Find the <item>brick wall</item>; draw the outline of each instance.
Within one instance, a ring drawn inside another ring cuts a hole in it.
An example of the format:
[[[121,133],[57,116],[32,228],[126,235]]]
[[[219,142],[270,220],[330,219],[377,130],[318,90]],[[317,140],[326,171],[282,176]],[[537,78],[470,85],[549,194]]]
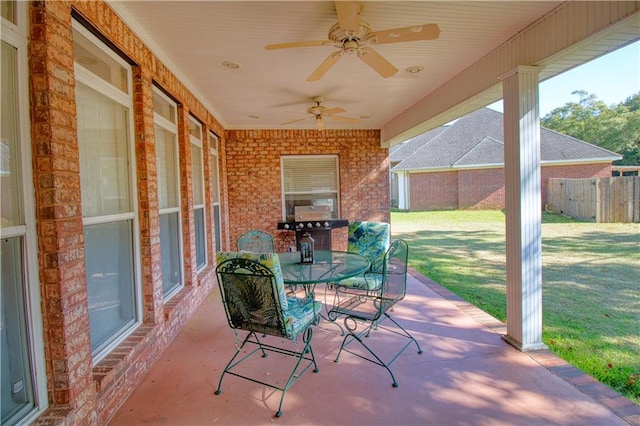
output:
[[[30,9],[31,25],[29,31],[30,102],[32,119],[31,136],[33,148],[34,177],[41,291],[49,403],[52,408],[66,408],[62,415],[69,413],[74,422],[95,421],[96,395],[94,391],[85,277],[83,229],[80,193],[79,154],[76,138],[74,80],[72,59],[71,18],[68,4],[61,2],[34,2]]]
[[[500,209],[504,207],[505,194],[504,177],[504,168],[497,169],[460,170],[458,173],[458,204],[460,209]]]
[[[409,204],[411,210],[449,210],[458,208],[458,173],[455,171],[448,171],[444,172],[422,173],[413,173],[409,174]]]
[[[339,157],[340,212],[342,218],[351,220],[389,221],[389,195],[388,150],[380,147],[380,133],[376,130],[230,130],[226,132],[225,155],[226,177],[229,183],[228,192],[229,233],[232,247],[238,236],[250,229],[260,229],[275,235],[276,250],[285,250],[294,242],[294,233],[289,231],[276,231],[277,223],[282,220],[282,196],[280,158],[285,155],[312,155],[335,154]],[[332,231],[333,248],[346,250],[346,228],[339,228]]]
[[[380,148],[380,133],[376,130],[332,131],[226,131],[212,115],[124,24],[103,1],[32,1],[29,5],[29,80],[37,230],[49,407],[35,424],[106,424],[215,285],[211,180],[207,174],[211,170],[208,135],[211,130],[219,136],[222,233],[223,249],[234,248],[237,235],[249,228],[262,228],[275,234],[276,223],[281,216],[280,175],[280,156],[300,154],[339,154],[342,217],[352,220],[389,221],[388,150]],[[100,362],[95,363],[92,357],[89,328],[80,186],[79,150],[77,140],[74,67],[73,62],[72,15],[106,39],[133,64],[134,134],[140,251],[143,306],[143,324]],[[152,100],[154,83],[178,103],[178,117],[185,287],[165,304],[162,298],[157,181]],[[189,133],[186,125],[191,114],[203,124],[203,149],[208,237],[208,267],[196,273]],[[291,235],[283,232],[278,235],[278,249],[287,249]],[[346,228],[336,230],[335,241],[346,241]]]
[[[29,6],[29,79],[36,215],[38,230],[38,247],[47,375],[49,409],[35,423],[105,424],[214,286],[213,249],[209,250],[209,267],[199,273],[192,268],[193,218],[189,216],[191,195],[189,161],[180,165],[183,178],[181,191],[185,237],[185,288],[166,304],[162,301],[157,184],[152,106],[152,83],[157,84],[178,102],[185,114],[192,114],[204,123],[204,135],[210,130],[224,137],[224,130],[216,120],[119,19],[107,5],[100,1],[32,1]],[[99,363],[93,361],[90,341],[84,255],[83,227],[80,190],[79,157],[76,129],[75,85],[73,64],[72,11],[85,24],[104,36],[133,63],[135,146],[140,252],[143,302],[143,325]],[[188,135],[183,128],[180,142],[181,152],[188,151]],[[204,140],[205,173],[209,170],[208,139]],[[210,187],[207,186],[206,201],[211,201]],[[208,229],[213,228],[210,215]]]
[[[410,210],[480,209],[504,209],[505,203],[504,169],[481,169],[438,172],[410,173]],[[582,178],[605,177],[611,176],[611,163],[594,163],[592,164],[566,165],[542,165],[541,170],[541,195],[542,207],[546,206],[548,178]]]

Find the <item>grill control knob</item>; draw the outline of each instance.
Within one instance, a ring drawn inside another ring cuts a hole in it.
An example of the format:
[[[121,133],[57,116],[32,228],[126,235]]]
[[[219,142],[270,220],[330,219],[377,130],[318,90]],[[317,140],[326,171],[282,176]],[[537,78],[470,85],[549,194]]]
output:
[[[324,222],[325,229],[326,228],[327,228],[331,225],[327,222]]]
[[[307,224],[308,229],[309,228],[313,228],[313,224],[310,222],[308,223]]]
[[[318,222],[316,222],[315,226],[317,227],[315,228],[320,228],[321,226],[322,225]]]
[[[284,224],[284,229],[289,229],[289,224]]]

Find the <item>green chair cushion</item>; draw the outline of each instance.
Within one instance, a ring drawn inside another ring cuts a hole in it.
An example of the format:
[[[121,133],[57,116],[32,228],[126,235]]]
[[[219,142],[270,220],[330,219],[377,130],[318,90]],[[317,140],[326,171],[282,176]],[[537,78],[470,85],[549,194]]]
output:
[[[321,303],[312,299],[294,298],[288,298],[288,312],[284,316],[285,327],[290,338],[296,336],[307,327],[310,323],[314,322],[322,306]]]
[[[349,224],[348,232],[347,251],[359,254],[370,260],[371,264],[371,271],[382,271],[384,256],[390,245],[390,224],[381,222],[353,222]]]
[[[378,290],[382,286],[383,278],[381,274],[368,273],[364,275],[357,276],[343,280],[339,281],[339,286],[340,286],[352,289],[367,290]]]

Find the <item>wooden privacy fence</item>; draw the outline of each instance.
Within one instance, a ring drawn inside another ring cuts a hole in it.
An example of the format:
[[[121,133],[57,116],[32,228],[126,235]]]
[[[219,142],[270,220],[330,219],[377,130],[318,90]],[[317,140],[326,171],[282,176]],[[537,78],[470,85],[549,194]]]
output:
[[[578,179],[551,178],[548,183],[547,204],[547,210],[572,217],[581,220],[603,223],[620,222],[640,222],[640,176],[628,176],[626,177],[617,177]]]

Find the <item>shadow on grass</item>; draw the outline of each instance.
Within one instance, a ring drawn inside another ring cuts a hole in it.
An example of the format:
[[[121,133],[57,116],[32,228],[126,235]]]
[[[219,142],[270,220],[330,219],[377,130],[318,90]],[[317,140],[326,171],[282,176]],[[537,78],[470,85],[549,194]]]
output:
[[[637,275],[640,268],[640,233],[631,228],[629,233],[581,230],[573,235],[569,230],[563,235],[543,238],[543,339],[550,349],[574,365],[635,401],[640,403],[640,338],[637,331],[640,327],[640,280]],[[501,321],[506,322],[506,266],[504,233],[481,229],[473,230],[455,230],[455,223],[450,230],[436,229],[403,233],[397,236],[407,240],[410,247],[410,264],[418,271]],[[546,223],[565,223],[563,219]]]

